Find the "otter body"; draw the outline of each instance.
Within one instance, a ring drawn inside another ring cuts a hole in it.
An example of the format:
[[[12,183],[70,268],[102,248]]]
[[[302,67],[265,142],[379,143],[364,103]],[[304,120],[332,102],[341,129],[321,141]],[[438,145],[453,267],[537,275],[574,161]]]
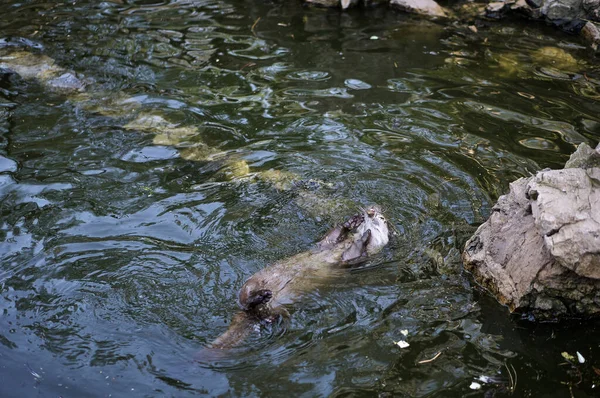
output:
[[[281,316],[287,316],[285,305],[295,302],[305,293],[315,289],[319,284],[336,275],[336,271],[345,266],[357,264],[366,260],[368,255],[376,254],[388,243],[389,237],[387,221],[377,208],[373,207],[351,218],[328,233],[313,249],[282,260],[257,272],[246,281],[239,293],[239,301],[242,311],[235,315],[228,330],[211,343],[211,348],[227,348],[239,345],[247,335],[260,328],[260,324],[265,322],[269,323]]]

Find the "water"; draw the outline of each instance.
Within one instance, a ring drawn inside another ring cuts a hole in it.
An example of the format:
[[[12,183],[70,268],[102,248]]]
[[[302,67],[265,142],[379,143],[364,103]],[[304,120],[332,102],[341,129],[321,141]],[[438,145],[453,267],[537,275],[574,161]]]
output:
[[[64,2],[4,1],[0,18],[0,51],[23,50],[55,60],[57,66],[76,73],[88,84],[83,92],[54,90],[46,81],[0,71],[1,199],[0,214],[0,396],[45,396],[433,396],[508,396],[517,381],[514,396],[595,396],[600,384],[598,323],[539,324],[524,323],[477,289],[460,269],[459,250],[511,181],[545,167],[560,167],[579,142],[597,143],[600,132],[600,71],[578,39],[541,26],[490,24],[473,32],[466,26],[427,22],[380,9],[342,13],[285,2],[219,0]],[[236,308],[236,293],[247,277],[268,264],[307,249],[334,224],[370,202],[382,205],[396,233],[390,246],[366,266],[343,274],[290,309],[292,320],[275,326],[219,358],[202,357],[203,347],[225,330]],[[585,364],[568,364],[560,353],[583,354]],[[469,388],[481,375],[492,378],[478,390]],[[404,338],[411,346],[401,349],[393,343]]]

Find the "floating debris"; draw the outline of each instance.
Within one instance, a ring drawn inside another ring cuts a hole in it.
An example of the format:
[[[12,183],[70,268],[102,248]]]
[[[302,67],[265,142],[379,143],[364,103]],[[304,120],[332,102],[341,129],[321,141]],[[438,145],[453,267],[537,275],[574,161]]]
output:
[[[505,366],[510,380],[510,384],[508,388],[511,393],[514,393],[516,390],[518,380],[517,373],[513,365],[508,363],[509,362],[505,362]]]
[[[579,363],[581,363],[581,364],[585,363],[585,358],[578,352],[576,352]]]
[[[33,370],[33,369],[30,365],[26,363],[25,365],[29,371],[32,376],[33,376],[36,381],[40,381],[42,378],[42,376],[40,374]]]
[[[492,379],[488,376],[483,375],[479,376],[478,380],[484,383],[489,383],[491,380]]]
[[[470,389],[475,390],[479,390],[481,388],[481,384],[480,384],[476,382],[472,382],[470,386]]]
[[[363,90],[372,88],[373,87],[369,84],[360,80],[356,79],[346,79],[344,83],[346,87],[351,89],[358,90]]]
[[[441,354],[442,353],[441,351],[437,353],[433,358],[426,360],[419,361],[418,364],[423,364],[432,362],[438,358]]]
[[[393,343],[395,344],[401,348],[405,348],[409,347],[410,344],[407,342],[403,340],[398,341]]]
[[[574,357],[567,352],[562,352],[561,354],[564,359],[568,361],[573,362],[575,361],[575,357]]]

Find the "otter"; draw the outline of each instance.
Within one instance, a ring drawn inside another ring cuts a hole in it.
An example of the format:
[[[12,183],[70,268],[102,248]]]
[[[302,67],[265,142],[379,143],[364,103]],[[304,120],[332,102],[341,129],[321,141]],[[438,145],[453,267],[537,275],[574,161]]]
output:
[[[223,349],[238,346],[251,332],[259,330],[261,324],[270,323],[282,316],[287,318],[289,315],[285,307],[297,300],[304,294],[318,286],[318,282],[335,276],[335,270],[364,262],[368,257],[380,251],[389,241],[388,223],[378,207],[370,207],[334,228],[311,250],[297,254],[258,271],[247,280],[239,291],[239,304],[242,310],[235,314],[228,330],[213,341],[208,347]]]

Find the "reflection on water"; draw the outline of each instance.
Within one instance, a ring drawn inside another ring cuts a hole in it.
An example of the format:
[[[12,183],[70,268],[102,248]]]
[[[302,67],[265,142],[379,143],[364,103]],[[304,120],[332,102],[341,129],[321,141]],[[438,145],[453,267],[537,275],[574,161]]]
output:
[[[474,33],[465,27],[420,21],[379,8],[361,13],[305,8],[294,2],[248,2],[235,0],[123,1],[51,3],[6,1],[0,20],[0,58],[23,51],[52,73],[18,71],[6,58],[0,59],[0,250],[1,396],[62,395],[180,395],[191,394],[247,396],[310,395],[456,396],[511,393],[514,372],[518,375],[517,395],[548,396],[593,395],[600,380],[591,367],[600,353],[593,325],[534,325],[518,321],[472,286],[460,269],[459,250],[512,180],[544,167],[560,167],[579,142],[596,143],[600,134],[599,73],[575,39],[538,26],[494,25]],[[366,266],[344,273],[291,308],[292,318],[254,336],[244,347],[213,357],[205,356],[204,345],[223,332],[236,308],[237,291],[247,277],[273,261],[306,250],[334,223],[370,202],[382,205],[396,233],[389,247]],[[582,366],[563,364],[560,352],[580,353],[589,360]],[[393,342],[403,339],[411,345],[401,349]],[[482,390],[469,389],[478,379]]]

